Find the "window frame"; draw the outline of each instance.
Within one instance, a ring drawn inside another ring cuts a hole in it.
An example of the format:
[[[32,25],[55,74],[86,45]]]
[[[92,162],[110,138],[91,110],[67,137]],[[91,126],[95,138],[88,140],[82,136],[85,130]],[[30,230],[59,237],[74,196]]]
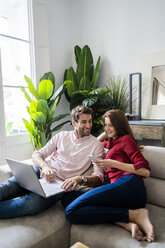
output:
[[[1,62],[0,64],[0,109],[2,118],[0,118],[0,143],[5,143],[5,146],[29,143],[30,141],[29,134],[28,132],[23,134],[17,134],[9,135],[9,136],[6,134],[5,121],[4,99],[3,93],[2,74]],[[31,76],[33,82],[36,82],[36,74],[35,57],[34,38],[33,18],[33,5],[32,0],[28,0],[27,2],[28,22],[29,41],[27,41],[29,43],[30,62]],[[1,35],[2,37],[6,37],[10,39],[14,39],[20,41],[25,41],[26,43],[26,40],[21,39],[19,38],[13,37],[9,35]]]
[[[36,88],[38,85],[39,79],[43,76],[45,72],[49,72],[51,67],[50,66],[50,49],[49,51],[50,45],[49,38],[48,15],[48,0],[28,0],[28,20],[30,20],[29,29],[29,40],[31,41],[30,45],[31,67],[31,77],[34,84],[36,83]],[[4,113],[4,108],[3,93],[1,75],[1,70],[0,72],[0,115],[0,166],[6,163],[5,158],[6,156],[15,159],[22,160],[31,158],[32,153],[33,149],[32,145],[30,141],[29,133],[25,134],[19,134],[10,136],[6,136],[5,128]]]

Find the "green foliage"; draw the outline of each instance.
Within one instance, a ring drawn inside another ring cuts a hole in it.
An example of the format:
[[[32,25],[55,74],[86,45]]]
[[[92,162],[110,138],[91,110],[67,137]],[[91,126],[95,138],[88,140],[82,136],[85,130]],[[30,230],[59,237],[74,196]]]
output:
[[[113,108],[113,102],[112,100],[107,93],[110,91],[108,90],[104,91],[106,90],[103,88],[97,88],[96,90],[90,91],[88,95],[84,92],[86,94],[86,98],[83,100],[82,104],[85,106],[91,107],[93,110],[93,124],[92,133],[94,136],[98,136],[99,134],[103,132],[103,126],[101,118],[104,113],[110,109]]]
[[[65,94],[67,99],[70,103],[70,108],[71,110],[78,105],[82,104],[92,108],[94,113],[93,117],[94,121],[92,132],[93,135],[98,135],[102,130],[101,116],[108,110],[112,107],[112,102],[110,97],[108,94],[109,90],[103,89],[105,88],[101,88],[95,87],[99,76],[100,64],[101,59],[99,55],[96,65],[94,69],[93,57],[90,49],[86,44],[82,49],[78,46],[74,47],[75,58],[77,66],[75,71],[72,66],[65,70],[64,76]]]
[[[107,89],[110,90],[109,94],[113,101],[114,107],[112,108],[116,109],[120,109],[124,112],[126,112],[128,105],[128,101],[129,95],[128,91],[127,78],[124,76],[119,75],[117,76],[112,76],[108,81],[106,84]]]
[[[67,116],[69,114],[63,114],[53,117],[62,95],[64,91],[64,86],[62,85],[55,93],[55,80],[54,76],[52,72],[44,73],[44,76],[40,80],[39,86],[37,91],[34,86],[31,79],[24,75],[25,80],[28,85],[28,89],[32,96],[30,96],[28,92],[24,88],[20,86],[20,88],[24,94],[26,99],[30,104],[30,106],[27,106],[27,110],[30,116],[30,122],[24,119],[23,120],[26,128],[30,135],[31,142],[34,149],[39,149],[43,147],[52,137],[52,133],[60,129],[66,123],[71,121],[65,121],[55,127],[51,129],[52,124],[59,121]]]
[[[6,130],[7,134],[13,133],[12,132],[13,122],[8,122],[6,126]]]

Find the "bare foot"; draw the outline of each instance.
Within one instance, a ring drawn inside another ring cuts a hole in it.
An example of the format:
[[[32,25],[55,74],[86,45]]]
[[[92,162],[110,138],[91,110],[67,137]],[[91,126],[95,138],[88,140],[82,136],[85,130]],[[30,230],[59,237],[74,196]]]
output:
[[[139,209],[135,210],[129,210],[129,218],[132,222],[136,223],[145,234],[146,236],[146,240],[149,242],[153,242],[154,240],[154,231],[153,226],[149,218],[149,213],[147,209]]]
[[[120,222],[116,222],[116,224],[122,227],[129,232],[131,232],[132,236],[132,238],[139,240],[139,241],[144,240],[147,238],[143,236],[143,234],[139,228],[137,224],[131,222],[127,223]]]

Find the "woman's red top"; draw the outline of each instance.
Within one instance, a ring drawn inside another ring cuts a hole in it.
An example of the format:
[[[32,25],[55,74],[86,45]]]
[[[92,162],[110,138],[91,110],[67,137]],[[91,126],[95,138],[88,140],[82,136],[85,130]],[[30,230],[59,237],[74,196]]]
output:
[[[102,141],[104,148],[110,149],[109,150],[106,155],[105,159],[109,159],[116,160],[120,162],[133,164],[133,165],[136,170],[140,168],[145,168],[149,170],[150,170],[149,164],[147,160],[144,157],[141,152],[140,152],[136,142],[132,136],[128,135],[125,135],[117,139],[113,139],[109,141]],[[124,171],[114,168],[105,169],[105,172],[112,183],[119,179],[120,178],[124,175],[129,174],[134,174],[131,172]],[[143,181],[142,177],[140,175],[139,178]]]

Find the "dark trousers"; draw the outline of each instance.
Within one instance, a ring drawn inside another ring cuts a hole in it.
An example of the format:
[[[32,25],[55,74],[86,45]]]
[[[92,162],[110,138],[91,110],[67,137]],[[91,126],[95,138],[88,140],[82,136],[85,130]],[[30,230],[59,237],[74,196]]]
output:
[[[129,215],[128,210],[133,209],[144,208],[146,204],[146,192],[145,187],[143,183],[138,176],[131,174],[124,176],[116,181],[116,182],[101,186],[91,190],[87,192],[77,191],[73,191],[65,193],[61,200],[64,207],[66,207],[65,213],[67,220],[73,224],[91,224],[111,222],[129,222]]]
[[[17,182],[15,178],[16,177],[11,177],[11,178],[5,181],[4,183],[0,184],[0,219],[13,218],[27,215],[31,215],[39,213],[45,210],[55,204],[58,199],[59,201],[59,195],[57,195],[47,198],[45,198],[35,193],[29,191],[21,187]],[[40,177],[40,172],[38,168],[34,166],[35,171],[38,177]]]

